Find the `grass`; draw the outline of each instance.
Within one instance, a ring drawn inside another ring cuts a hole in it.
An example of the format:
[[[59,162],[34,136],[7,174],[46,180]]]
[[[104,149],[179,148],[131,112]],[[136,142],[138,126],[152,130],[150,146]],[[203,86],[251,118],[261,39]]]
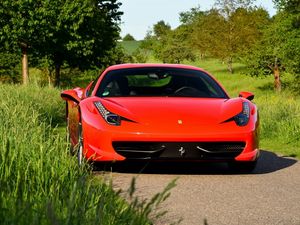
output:
[[[139,46],[141,43],[141,41],[121,41],[120,44],[125,50],[125,51],[127,54],[131,54],[136,50],[137,50]]]
[[[65,134],[61,135],[56,125],[62,123],[64,115],[64,105],[59,96],[59,90],[52,88],[42,88],[35,86],[0,85],[0,188],[0,216],[2,225],[16,224],[21,225],[39,225],[48,224],[52,225],[83,224],[152,224],[150,218],[156,218],[155,213],[151,216],[155,207],[169,194],[170,185],[166,190],[159,194],[149,202],[139,202],[136,197],[130,205],[118,193],[114,192],[111,185],[95,179],[92,175],[88,166],[79,167],[75,159],[70,156]]]

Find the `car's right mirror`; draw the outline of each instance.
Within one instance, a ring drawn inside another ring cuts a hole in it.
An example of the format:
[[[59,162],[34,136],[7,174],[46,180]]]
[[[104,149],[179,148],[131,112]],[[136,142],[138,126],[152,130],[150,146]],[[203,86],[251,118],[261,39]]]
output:
[[[243,91],[239,93],[239,97],[242,97],[247,99],[251,101],[254,99],[254,94],[250,92],[247,92]]]

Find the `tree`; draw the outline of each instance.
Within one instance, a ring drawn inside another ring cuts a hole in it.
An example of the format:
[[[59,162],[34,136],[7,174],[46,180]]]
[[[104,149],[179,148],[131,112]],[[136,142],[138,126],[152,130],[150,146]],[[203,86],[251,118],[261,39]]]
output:
[[[276,1],[280,5],[279,12],[274,17],[272,23],[263,31],[263,37],[251,51],[248,58],[247,63],[251,74],[258,75],[266,75],[273,74],[274,78],[274,88],[277,92],[281,90],[281,73],[285,71],[296,75],[295,83],[299,88],[300,86],[300,25],[299,20],[300,16],[299,1],[298,3],[298,7],[290,7],[290,5],[294,5],[295,1]]]
[[[218,10],[225,18],[229,18],[236,10],[241,8],[248,9],[252,6],[255,0],[216,0],[215,3],[215,5]]]
[[[171,27],[162,20],[154,24],[152,29],[147,31],[147,33],[144,39],[141,43],[139,47],[139,52],[144,52],[147,56],[150,51],[157,59],[161,59],[160,55],[161,55],[163,44],[166,40],[166,37],[171,30]]]
[[[4,0],[0,2],[0,24],[2,28],[0,31],[0,44],[9,50],[15,49],[21,47],[24,60],[23,71],[25,72],[28,52],[40,58],[48,57],[52,63],[55,69],[55,85],[59,85],[61,67],[65,62],[72,67],[87,68],[91,66],[101,66],[105,61],[107,52],[116,46],[116,42],[119,37],[119,28],[118,24],[121,14],[118,10],[120,5],[116,0],[78,0],[70,1],[66,0],[48,1],[39,0],[33,1],[22,0],[14,1]],[[24,82],[26,82],[26,72],[24,74]]]
[[[188,42],[188,37],[189,33],[186,31],[188,31],[185,26],[180,26],[177,28],[169,32],[168,35],[164,36],[160,41],[160,50],[157,54],[157,57],[166,63],[175,63],[179,64],[184,60],[190,60],[194,61],[195,60],[195,56],[193,52],[190,48],[190,46]]]
[[[170,26],[163,21],[160,21],[154,25],[152,30],[148,32],[145,38],[140,47],[147,55],[147,51],[151,51],[157,59],[161,60],[165,63],[180,63],[186,59],[194,60],[195,57],[188,44],[188,35],[189,33],[186,26],[180,26],[176,29],[172,30]]]
[[[180,13],[180,19],[179,17],[180,22],[184,25],[191,25],[200,18],[205,15],[205,12],[203,11],[201,11],[200,6],[192,8],[189,11],[183,12]]]
[[[134,37],[130,34],[126,34],[123,38],[123,41],[135,41]]]
[[[216,39],[212,48],[212,52],[213,56],[220,58],[226,61],[229,73],[233,73],[233,69],[232,65],[234,58],[241,56],[241,54],[245,49],[249,49],[256,41],[260,33],[259,29],[261,25],[266,23],[269,17],[267,12],[261,8],[257,8],[251,7],[254,1],[252,0],[217,0],[215,4],[218,12],[223,18],[219,20],[219,32],[212,38]]]
[[[300,10],[300,4],[299,0],[273,0],[278,10],[288,12],[294,14],[298,14]]]
[[[153,27],[153,32],[156,39],[159,39],[167,35],[170,30],[171,32],[171,26],[163,21],[162,19],[161,21],[157,22]]]
[[[234,60],[238,60],[241,56],[245,55],[249,48],[258,40],[261,35],[260,28],[266,24],[269,19],[268,13],[264,9],[258,8],[250,7],[253,1],[247,0],[220,0],[216,2],[216,7],[208,11],[201,11],[200,8],[193,8],[189,11],[180,14],[183,25],[187,26],[190,33],[188,37],[190,41],[191,48],[197,51],[201,58],[203,58],[205,54],[220,59],[228,64],[228,72],[233,73],[233,69],[232,65]]]
[[[20,70],[19,72],[20,68],[18,66],[20,62],[20,58],[19,54],[2,50],[1,52],[0,50],[0,83],[3,82],[16,82],[19,80]]]
[[[203,59],[207,51],[208,47],[208,42],[207,44],[208,38],[203,37],[206,35],[206,34],[204,29],[206,21],[205,20],[205,15],[206,17],[208,12],[202,11],[201,12],[200,6],[194,8],[193,9],[192,7],[190,11],[182,12],[180,14],[180,22],[183,24],[180,26],[185,26],[185,29],[187,34],[188,43],[191,49],[193,49],[196,53],[200,54],[200,58]]]

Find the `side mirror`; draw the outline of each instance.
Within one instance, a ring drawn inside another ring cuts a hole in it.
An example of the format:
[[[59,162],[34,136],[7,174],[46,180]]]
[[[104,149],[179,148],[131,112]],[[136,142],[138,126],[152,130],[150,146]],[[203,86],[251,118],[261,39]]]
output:
[[[81,99],[78,95],[77,91],[73,89],[71,90],[67,90],[62,92],[61,94],[61,98],[65,100],[66,101],[70,100],[75,102],[78,103],[79,103]]]
[[[85,98],[91,95],[91,92],[94,90],[91,90],[91,88],[94,83],[94,81],[93,81],[89,83],[87,87],[86,87],[84,91],[83,96]]]
[[[242,97],[247,99],[251,101],[254,99],[254,94],[250,92],[240,92],[239,95],[239,97]]]

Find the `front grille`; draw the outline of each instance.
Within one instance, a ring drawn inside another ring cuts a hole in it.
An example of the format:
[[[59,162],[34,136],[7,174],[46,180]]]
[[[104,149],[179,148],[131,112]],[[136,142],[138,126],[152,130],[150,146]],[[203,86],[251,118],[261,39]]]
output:
[[[172,158],[201,159],[233,159],[242,152],[245,147],[245,142],[113,142],[112,144],[115,151],[119,154],[129,159],[155,159]]]

